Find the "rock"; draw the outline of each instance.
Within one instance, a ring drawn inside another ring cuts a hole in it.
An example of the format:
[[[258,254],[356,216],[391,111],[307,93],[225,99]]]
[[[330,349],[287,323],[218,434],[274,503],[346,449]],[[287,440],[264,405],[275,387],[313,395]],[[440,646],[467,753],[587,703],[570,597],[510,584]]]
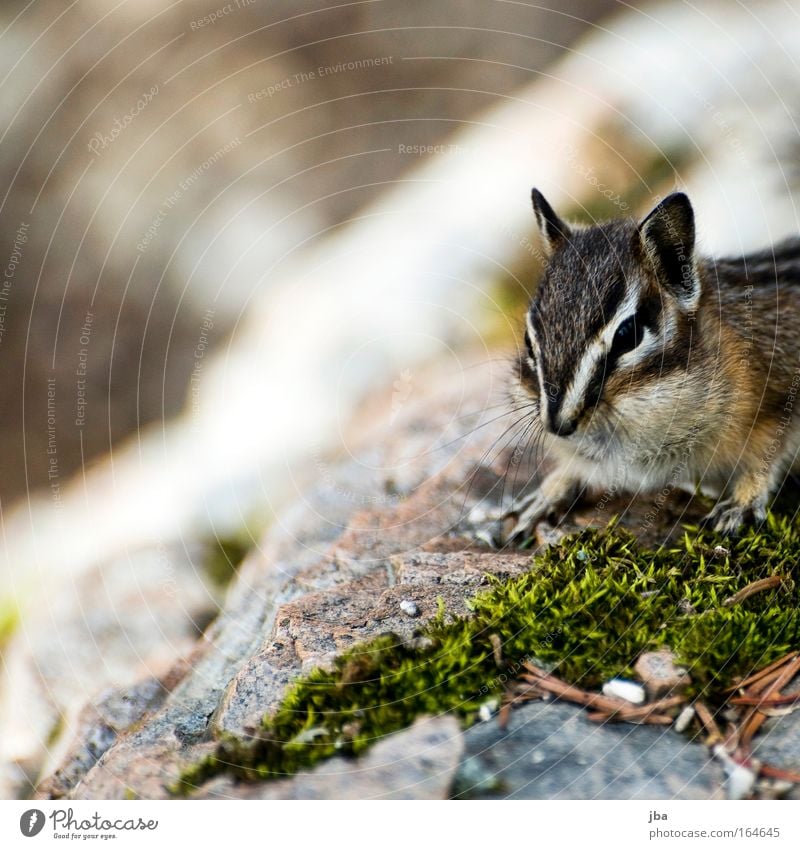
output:
[[[448,368],[433,372],[419,380],[413,400],[404,405],[389,430],[365,434],[353,447],[351,461],[316,472],[317,485],[279,519],[240,566],[221,613],[196,644],[185,676],[177,674],[183,665],[176,663],[176,682],[159,703],[128,730],[105,736],[94,746],[97,724],[86,723],[84,740],[74,739],[70,751],[89,751],[90,757],[66,759],[75,767],[41,783],[42,792],[57,787],[71,798],[164,798],[183,770],[209,752],[220,733],[247,738],[279,703],[292,681],[317,666],[329,666],[340,653],[357,644],[388,632],[412,644],[419,644],[421,628],[443,609],[446,616],[469,616],[469,598],[487,587],[490,575],[504,580],[522,574],[532,566],[531,551],[494,550],[479,540],[468,518],[472,509],[483,504],[481,517],[498,512],[507,489],[506,475],[514,445],[494,449],[506,423],[497,415],[493,393],[504,378],[491,363],[471,369],[468,389],[454,384]],[[581,516],[599,524],[616,512],[623,527],[640,528],[644,509],[609,501],[600,512],[590,503]],[[256,788],[219,779],[212,787],[229,795],[313,792],[288,783],[279,791],[271,784]],[[654,729],[625,727],[612,735],[641,734],[646,746]],[[648,528],[648,534],[665,543],[676,526]],[[514,472],[521,482],[534,475],[536,469],[519,465]],[[335,767],[320,765],[313,775],[343,768],[339,761]],[[415,604],[416,618],[403,611],[403,601]],[[601,733],[581,718],[586,735]],[[682,741],[671,734],[672,747],[682,750]],[[657,755],[669,765],[665,743]],[[94,761],[93,757],[109,741],[107,749]]]
[[[715,758],[722,766],[726,774],[725,788],[728,799],[736,801],[748,797],[752,791],[756,782],[756,773],[752,770],[741,764],[734,761],[721,743],[717,743],[712,750]]]
[[[403,599],[400,603],[400,609],[408,616],[414,618],[419,617],[419,609],[415,602],[408,599]]]
[[[54,770],[69,747],[84,767],[92,763],[127,723],[115,708],[116,716],[106,729],[101,720],[92,719],[93,712],[107,713],[113,701],[123,702],[137,680],[146,693],[154,677],[165,676],[180,658],[192,653],[201,629],[216,609],[213,598],[201,579],[200,547],[181,545],[133,552],[89,571],[79,579],[43,588],[35,607],[25,614],[24,626],[3,651],[5,672],[0,699],[0,799],[31,793],[40,773]],[[63,788],[62,776],[54,779],[53,787]],[[109,688],[123,688],[114,696]]]
[[[691,704],[682,709],[675,721],[673,728],[676,732],[681,733],[687,730],[695,716],[696,712],[695,708]]]
[[[48,760],[54,767],[45,767],[44,772],[50,775],[37,788],[37,797],[55,799],[65,797],[118,737],[163,702],[167,692],[165,685],[159,680],[151,678],[129,687],[107,690],[90,703],[81,711],[71,732],[62,734],[60,743],[49,755]]]
[[[480,720],[484,722],[490,721],[496,713],[498,708],[498,699],[491,699],[481,704],[478,715]]]
[[[465,732],[465,756],[457,774],[454,794],[455,798],[518,799],[700,799],[723,798],[720,788],[725,777],[723,769],[710,758],[703,746],[683,741],[668,729],[612,723],[599,726],[588,721],[580,709],[557,702],[530,702],[512,711],[506,732],[495,722],[477,724]]]
[[[361,758],[352,761],[337,757],[323,763],[311,772],[302,772],[290,779],[256,784],[237,784],[227,778],[216,779],[208,784],[198,798],[307,799],[386,799],[427,800],[448,798],[465,744],[458,721],[452,717],[419,717],[410,728],[387,736],[376,744]]]
[[[555,527],[546,521],[542,521],[536,526],[535,537],[538,546],[543,547],[557,545],[562,541],[564,537],[580,529],[577,524],[569,522],[562,522],[559,526]]]
[[[691,684],[691,678],[686,670],[678,667],[675,663],[674,655],[669,650],[661,650],[654,652],[648,652],[641,655],[634,668],[637,675],[644,685],[649,699],[654,701],[679,692]]]
[[[753,740],[753,756],[758,760],[776,767],[800,773],[800,709],[786,710],[777,709],[764,723],[759,733]],[[800,676],[797,676],[782,692],[787,693],[800,692]],[[792,799],[800,799],[800,786],[795,785],[788,795]]]

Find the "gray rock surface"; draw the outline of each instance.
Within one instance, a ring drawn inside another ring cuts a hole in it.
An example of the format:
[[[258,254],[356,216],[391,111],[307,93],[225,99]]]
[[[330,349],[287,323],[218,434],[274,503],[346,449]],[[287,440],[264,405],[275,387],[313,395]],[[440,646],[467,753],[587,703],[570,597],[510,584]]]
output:
[[[168,691],[166,684],[152,677],[131,686],[117,689],[110,688],[86,705],[78,716],[71,733],[62,734],[50,754],[49,763],[58,765],[38,787],[36,795],[43,798],[57,798],[66,796],[118,737],[158,707],[163,701]]]
[[[560,703],[531,702],[513,711],[507,728],[504,732],[496,721],[481,723],[465,731],[465,755],[456,777],[454,798],[521,799],[699,799],[725,798],[720,788],[725,777],[722,768],[710,759],[705,747],[687,741],[673,730],[619,723],[601,725],[588,721],[580,709]]]
[[[167,676],[179,660],[194,651],[198,637],[217,608],[201,576],[200,547],[162,546],[131,553],[101,567],[95,567],[71,584],[57,582],[53,589],[43,586],[34,609],[26,614],[24,625],[3,650],[3,682],[0,697],[0,799],[30,793],[39,776],[49,774],[65,756],[87,765],[92,762],[90,752],[98,753],[129,723],[122,708],[129,687],[135,684],[149,694],[152,680]],[[94,709],[105,715],[116,702],[115,717],[108,721],[106,730],[89,718]],[[114,696],[107,688],[123,688]],[[85,757],[75,754],[85,748]]]
[[[311,474],[317,482],[293,508],[280,517],[240,567],[221,612],[187,655],[179,651],[172,672],[156,677],[149,666],[126,717],[119,708],[125,699],[111,693],[88,707],[50,775],[39,782],[39,795],[74,798],[165,798],[182,770],[213,750],[215,737],[224,732],[247,738],[300,674],[330,662],[350,646],[389,631],[410,640],[443,604],[448,614],[468,615],[468,599],[486,585],[488,575],[511,577],[531,567],[531,552],[494,550],[479,532],[492,527],[480,514],[508,502],[512,491],[537,470],[513,462],[514,441],[495,405],[502,400],[503,374],[493,365],[470,369],[470,387],[454,386],[450,374],[434,371],[418,384],[425,387],[393,417],[390,428],[361,434],[347,463],[327,466],[321,460]],[[219,778],[200,789],[201,795],[315,798],[352,792],[354,796],[445,795],[444,784],[452,781],[454,751],[468,746],[455,789],[457,794],[664,798],[713,797],[720,782],[719,769],[708,764],[704,748],[691,746],[673,732],[635,726],[596,727],[570,706],[533,704],[514,713],[510,733],[501,736],[494,721],[452,737],[452,720],[422,723],[382,742],[356,762],[335,759],[302,776],[270,784],[252,785]],[[601,500],[589,502],[570,516],[568,527],[604,526],[613,514],[648,543],[661,542],[680,530],[679,519],[698,515],[690,500],[677,495],[661,508],[657,524],[647,519],[648,504]],[[391,398],[375,399],[359,420],[387,419]],[[409,778],[392,779],[394,752],[408,752]],[[403,601],[415,604],[416,618],[403,611]],[[441,747],[424,735],[443,735]],[[154,676],[163,686],[151,692]]]
[[[376,744],[358,760],[347,760],[337,757],[323,763],[310,772],[303,772],[287,780],[250,784],[237,784],[226,778],[215,779],[206,786],[197,798],[306,799],[447,799],[464,749],[464,738],[458,721],[452,717],[420,717],[410,728],[387,736]]]
[[[800,708],[790,706],[782,709],[773,709],[773,715],[766,720],[759,733],[753,740],[753,754],[755,758],[779,768],[800,773]],[[796,680],[782,692],[800,692],[800,680]],[[800,799],[800,786],[796,785],[787,796],[796,800]]]

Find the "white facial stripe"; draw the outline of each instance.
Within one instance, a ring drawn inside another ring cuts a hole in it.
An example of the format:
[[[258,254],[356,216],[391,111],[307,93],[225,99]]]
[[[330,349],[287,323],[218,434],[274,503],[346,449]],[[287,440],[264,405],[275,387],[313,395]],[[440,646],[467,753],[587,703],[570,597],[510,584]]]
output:
[[[540,408],[541,414],[546,420],[547,414],[547,404],[541,401],[546,397],[543,393],[544,381],[542,366],[542,359],[540,355],[541,348],[531,320],[530,311],[526,311],[526,325],[529,336],[536,355],[536,362],[532,363],[528,357],[529,366],[534,367],[538,376],[540,391]]]
[[[662,319],[663,331],[660,335],[653,333],[649,328],[645,328],[641,343],[633,350],[620,357],[620,363],[625,366],[633,367],[639,364],[656,352],[662,349],[664,344],[663,340],[670,338],[675,328],[675,321],[673,316],[662,310]]]
[[[632,287],[617,309],[614,316],[588,347],[581,359],[572,379],[566,391],[561,407],[563,418],[567,420],[580,414],[583,410],[590,382],[596,370],[598,362],[602,360],[610,349],[616,332],[621,323],[637,312],[639,300],[639,287]],[[652,353],[659,346],[659,338],[646,328],[642,342],[635,350],[622,355],[620,362],[627,365],[633,365]]]
[[[526,311],[526,326],[528,334],[536,353],[540,350],[540,347],[533,326],[530,314],[530,311]],[[537,360],[540,359],[537,355]]]
[[[578,415],[583,409],[588,387],[595,370],[597,362],[601,359],[606,349],[602,336],[590,344],[580,361],[579,365],[565,393],[561,406],[561,415],[563,419],[568,420]]]

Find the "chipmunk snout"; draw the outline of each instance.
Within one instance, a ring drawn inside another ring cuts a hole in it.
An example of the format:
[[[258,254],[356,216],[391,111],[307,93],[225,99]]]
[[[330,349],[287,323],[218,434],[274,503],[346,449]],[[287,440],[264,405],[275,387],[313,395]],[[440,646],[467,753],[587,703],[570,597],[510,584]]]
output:
[[[561,436],[567,436],[572,435],[576,431],[578,423],[577,419],[562,420],[559,416],[553,421],[551,423],[551,431],[555,434]]]
[[[550,384],[546,384],[545,388],[547,395],[547,412],[545,424],[546,429],[553,434],[566,437],[576,432],[580,416],[565,414],[562,404],[563,400],[562,393]]]

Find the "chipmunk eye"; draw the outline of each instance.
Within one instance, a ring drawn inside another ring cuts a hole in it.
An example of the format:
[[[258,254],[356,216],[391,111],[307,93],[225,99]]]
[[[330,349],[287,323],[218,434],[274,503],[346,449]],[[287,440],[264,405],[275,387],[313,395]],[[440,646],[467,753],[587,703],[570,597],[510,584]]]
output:
[[[620,355],[635,349],[642,341],[644,334],[644,322],[638,314],[629,317],[618,326],[612,344],[612,355]]]

